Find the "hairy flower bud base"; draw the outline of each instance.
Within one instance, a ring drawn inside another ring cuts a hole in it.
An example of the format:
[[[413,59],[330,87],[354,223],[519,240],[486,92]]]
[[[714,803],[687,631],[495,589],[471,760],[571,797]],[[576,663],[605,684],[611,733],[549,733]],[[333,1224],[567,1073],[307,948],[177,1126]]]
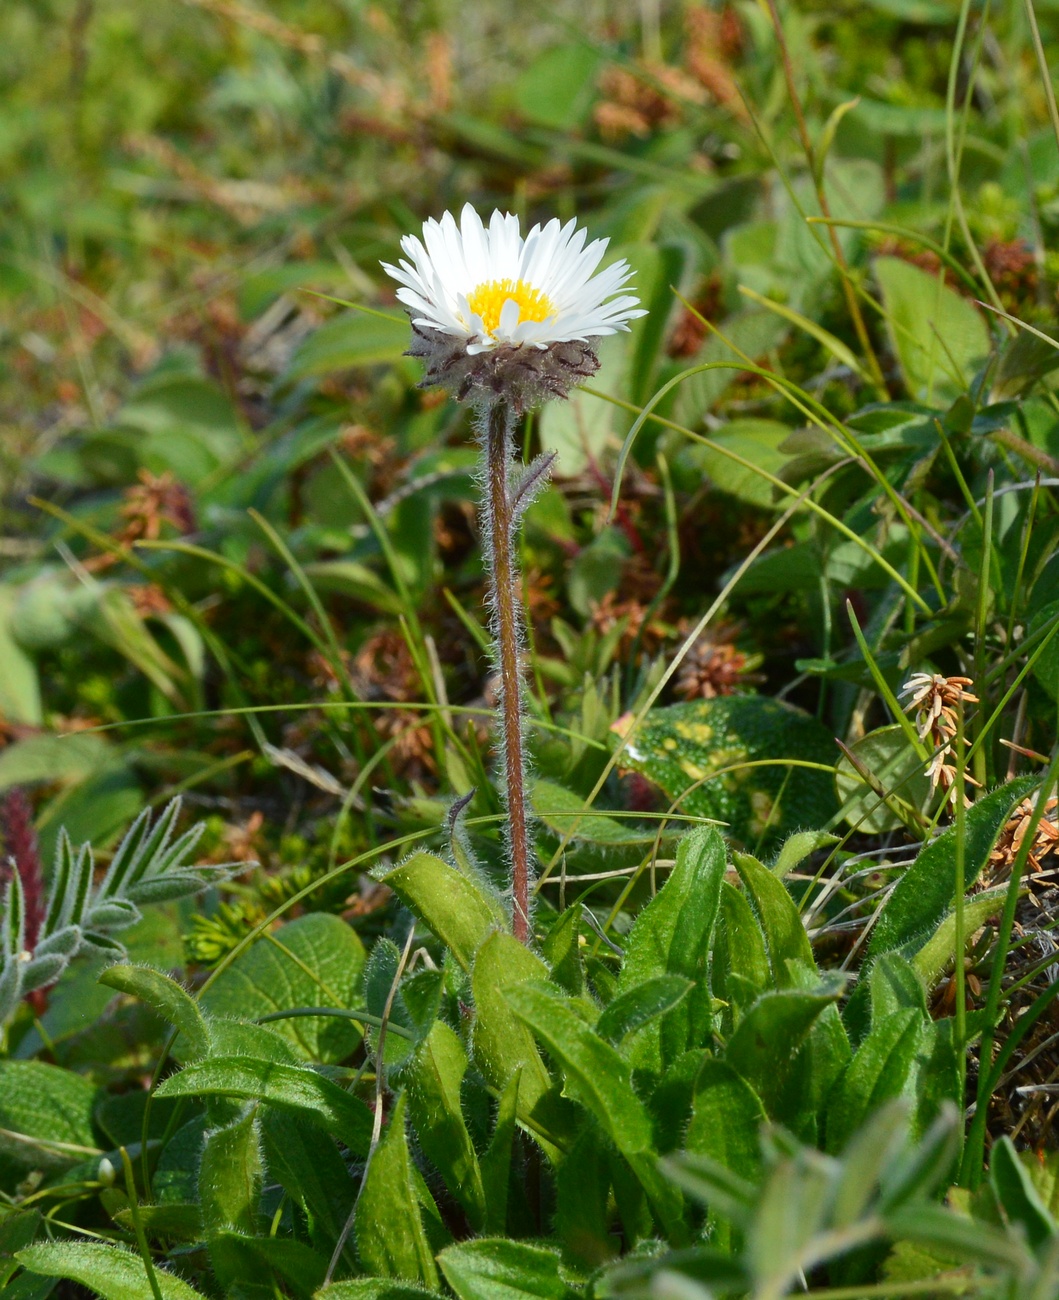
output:
[[[595,374],[601,364],[592,341],[568,341],[553,343],[543,348],[532,345],[501,345],[473,355],[467,352],[465,341],[445,332],[418,325],[412,322],[413,343],[405,354],[424,360],[427,369],[418,387],[444,387],[460,401],[485,406],[502,399],[519,415],[551,398],[566,398],[572,388]]]

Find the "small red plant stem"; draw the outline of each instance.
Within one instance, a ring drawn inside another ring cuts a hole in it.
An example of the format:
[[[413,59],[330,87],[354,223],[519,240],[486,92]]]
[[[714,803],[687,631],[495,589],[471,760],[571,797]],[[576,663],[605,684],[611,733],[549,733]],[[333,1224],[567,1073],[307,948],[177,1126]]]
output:
[[[1,859],[10,859],[18,873],[23,887],[25,911],[25,943],[30,952],[35,948],[44,916],[44,875],[37,838],[33,822],[33,809],[28,797],[20,787],[13,787],[0,802],[0,843],[2,847]],[[0,881],[4,878],[1,866]]]
[[[508,819],[506,837],[512,876],[512,924],[515,937],[526,944],[530,937],[530,866],[523,731],[523,687],[521,661],[521,607],[513,550],[516,520],[511,491],[510,474],[513,444],[513,414],[506,403],[497,400],[485,412],[481,431],[485,460],[484,531],[487,538],[486,554],[489,561],[490,600],[496,657],[501,683],[498,717]]]

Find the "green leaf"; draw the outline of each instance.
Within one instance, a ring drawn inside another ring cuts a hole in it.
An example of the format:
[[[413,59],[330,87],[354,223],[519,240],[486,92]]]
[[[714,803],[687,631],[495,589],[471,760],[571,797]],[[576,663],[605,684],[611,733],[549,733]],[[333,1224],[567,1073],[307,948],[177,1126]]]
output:
[[[198,1005],[178,983],[163,973],[147,967],[122,964],[108,967],[98,976],[99,983],[141,1000],[178,1029],[183,1036],[180,1054],[182,1059],[190,1061],[205,1055],[209,1050],[209,1031]]]
[[[0,1293],[19,1265],[15,1257],[16,1253],[31,1244],[42,1222],[42,1215],[38,1210],[32,1209],[19,1210],[4,1206],[0,1211]]]
[[[439,1297],[441,1293],[408,1283],[395,1281],[385,1278],[359,1278],[333,1283],[315,1292],[315,1300],[422,1300],[424,1296]]]
[[[76,1163],[99,1148],[91,1119],[98,1088],[86,1078],[73,1072],[43,1062],[9,1060],[0,1062],[0,1157],[22,1168],[51,1170]]]
[[[880,913],[869,942],[868,953],[873,956],[898,948],[914,940],[923,941],[935,930],[955,899],[955,854],[957,829],[955,824],[924,846],[914,862],[903,874]],[[980,798],[968,809],[964,820],[965,842],[964,849],[965,885],[968,889],[979,876],[998,834],[1016,803],[1027,795],[1037,783],[1035,777],[1027,776],[1008,783]]]
[[[548,985],[524,983],[506,990],[506,998],[518,1017],[530,1027],[563,1072],[564,1093],[587,1108],[629,1164],[647,1194],[664,1230],[675,1237],[683,1236],[679,1198],[658,1172],[650,1116],[631,1086],[630,1065],[579,1016],[566,997]]]
[[[318,1135],[309,1124],[286,1111],[265,1108],[262,1118],[262,1132],[265,1160],[270,1178],[278,1182],[304,1212],[310,1240],[316,1249],[330,1257],[353,1204],[356,1186],[336,1146],[330,1142],[321,1142]]]
[[[15,638],[15,609],[18,598],[18,588],[3,583],[0,587],[0,661],[5,667],[0,679],[0,714],[12,722],[34,727],[40,726],[43,719],[40,686],[36,667],[33,660]]]
[[[263,1174],[260,1127],[256,1105],[251,1105],[230,1124],[207,1133],[199,1170],[199,1197],[208,1234],[227,1229],[252,1235],[258,1225]],[[231,1285],[235,1279],[227,1278],[224,1284]]]
[[[827,1150],[838,1153],[852,1139],[868,1116],[886,1101],[901,1096],[907,1088],[923,1031],[923,1017],[916,1009],[898,1010],[873,1021],[872,1029],[861,1044],[835,1088],[826,1116]]]
[[[716,362],[733,362],[733,367],[703,371],[691,376],[679,386],[675,409],[675,419],[694,428],[700,426],[704,418],[738,378],[742,359],[732,348],[737,348],[756,361],[780,344],[789,331],[789,325],[777,315],[765,310],[751,310],[729,317],[723,324],[722,331],[733,347],[712,332],[692,363],[698,365]]]
[[[67,736],[41,734],[27,737],[6,746],[0,754],[0,790],[43,782],[49,783],[75,784],[87,778],[114,759],[116,750],[104,737],[92,734],[75,734]]]
[[[618,986],[619,997],[661,975],[676,975],[699,984],[708,999],[705,981],[707,956],[718,908],[720,887],[726,866],[724,844],[715,827],[696,828],[679,841],[675,865],[664,886],[640,914],[630,933]],[[689,999],[642,1035],[633,1048],[633,1063],[655,1069],[679,1056],[688,1046],[698,1045],[708,1030],[709,1012],[692,1019],[692,1013],[701,1010],[702,1000]]]
[[[836,787],[842,814],[848,824],[863,833],[874,834],[902,828],[909,824],[909,816],[901,816],[901,803],[923,812],[931,803],[933,791],[923,763],[909,742],[901,725],[893,724],[868,733],[850,746],[851,751],[872,775],[886,794],[893,793],[893,800],[884,802],[871,784],[865,781],[845,753],[840,757],[836,767]]]
[[[829,847],[839,842],[838,837],[827,832],[816,830],[795,832],[785,840],[770,869],[780,880],[813,853],[822,848]]]
[[[645,829],[615,818],[602,815],[593,808],[587,809],[582,797],[552,782],[538,779],[533,788],[533,807],[536,818],[559,836],[608,848],[637,847],[654,844],[657,838],[657,829]]]
[[[747,1082],[722,1060],[709,1058],[703,1064],[696,1082],[692,1115],[685,1137],[685,1149],[694,1154],[708,1157],[750,1182],[758,1182],[762,1168],[759,1132],[767,1118],[761,1100]],[[724,1248],[731,1248],[731,1226],[725,1223],[715,1224],[713,1238]]]
[[[989,1180],[1006,1219],[1023,1230],[1031,1247],[1036,1251],[1053,1239],[1059,1230],[1055,1220],[1037,1190],[1010,1139],[1006,1135],[999,1138],[993,1145],[990,1156]]]
[[[477,1156],[464,1119],[461,1104],[461,1085],[468,1066],[467,1055],[457,1035],[442,1020],[437,1020],[415,1054],[414,1060],[407,1072],[409,1108],[419,1145],[441,1174],[447,1186],[466,1212],[473,1228],[480,1231],[485,1219],[487,1206]]]
[[[988,328],[975,306],[946,286],[939,275],[929,274],[906,261],[892,257],[878,257],[873,266],[886,312],[888,332],[911,397],[938,405],[949,402],[966,391],[975,372],[989,355],[991,344]]]
[[[727,696],[653,709],[629,737],[620,763],[644,774],[687,814],[729,822],[733,836],[751,848],[780,841],[795,830],[825,826],[837,810],[832,771],[836,755],[833,737],[816,719],[787,703],[762,696]],[[826,766],[826,771],[788,765],[792,757]]]
[[[581,125],[591,108],[594,97],[594,88],[602,62],[601,54],[591,45],[577,41],[569,41],[542,52],[518,78],[514,90],[516,107],[531,122],[561,131],[570,131]]]
[[[574,902],[559,913],[541,944],[542,952],[551,969],[551,979],[560,987],[576,997],[584,992],[584,966],[581,954],[581,931],[582,905]]]
[[[780,495],[777,501],[772,482],[756,471],[755,466],[777,478],[790,458],[780,447],[790,436],[790,426],[769,419],[744,418],[729,421],[709,435],[711,445],[700,447],[700,464],[715,488],[757,508],[774,509],[787,504],[786,497]],[[751,464],[744,466],[727,455],[725,451],[732,452]]]
[[[448,1247],[437,1257],[445,1278],[460,1300],[521,1300],[527,1296],[537,1300],[574,1300],[575,1294],[561,1277],[559,1252],[526,1243],[500,1238],[475,1240]]]
[[[770,970],[763,932],[743,891],[724,881],[720,893],[720,921],[718,925],[711,974],[713,994],[729,1005],[729,1019],[734,1023],[738,1012],[750,1006],[770,984]]]
[[[609,1198],[611,1187],[611,1148],[597,1125],[587,1125],[582,1128],[573,1147],[556,1172],[554,1225],[565,1253],[589,1267],[597,1267],[612,1258],[617,1251],[611,1234],[612,1216]]]
[[[823,984],[816,989],[787,989],[763,994],[746,1013],[728,1042],[725,1059],[760,1096],[770,1117],[776,1117],[778,1105],[795,1064],[795,1058],[817,1020],[838,998],[841,989]]]
[[[288,923],[274,933],[264,933],[223,972],[201,998],[202,1008],[213,1017],[250,1019],[283,1010],[327,1005],[345,1009],[356,1008],[365,953],[357,933],[333,914],[315,911]],[[332,1017],[299,1017],[275,1022],[275,1031],[290,1042],[305,1059],[336,1063],[349,1055],[360,1041],[360,1032],[354,1021]]]
[[[252,1279],[264,1281],[272,1273],[284,1281],[294,1296],[309,1300],[326,1276],[328,1261],[302,1242],[289,1237],[275,1236],[246,1236],[229,1229],[212,1234],[210,1241],[210,1256],[218,1279],[231,1278],[229,1294],[251,1289],[246,1284]]]
[[[556,1144],[563,1145],[569,1136],[570,1116],[560,1098],[528,1028],[516,1016],[504,994],[525,981],[547,980],[548,969],[529,949],[509,935],[495,932],[480,946],[472,972],[472,989],[475,1005],[475,1021],[472,1041],[474,1060],[489,1084],[503,1090],[516,1073],[520,1074],[518,1093],[518,1116],[543,1143],[550,1156],[557,1157]]]
[[[615,1045],[620,1044],[623,1039],[676,1007],[693,987],[692,981],[678,975],[660,975],[632,987],[617,995],[600,1016],[596,1029],[600,1036]]]
[[[78,1283],[106,1300],[153,1300],[153,1295],[141,1256],[120,1246],[94,1242],[72,1242],[62,1241],[37,1244],[17,1253],[19,1261],[29,1271]],[[203,1300],[201,1294],[181,1279],[167,1272],[156,1263],[155,1273],[163,1300]]]
[[[788,962],[795,961],[815,971],[815,961],[811,945],[800,915],[783,881],[755,858],[747,854],[735,853],[733,860],[755,910],[767,943],[769,960],[774,984],[778,988],[791,988],[794,982]]]
[[[354,1230],[358,1253],[365,1268],[376,1275],[424,1282],[435,1287],[439,1277],[423,1226],[405,1131],[405,1099],[403,1094],[398,1100],[380,1140],[370,1159],[356,1207]]]
[[[521,1071],[512,1074],[499,1098],[493,1132],[489,1145],[479,1162],[486,1212],[484,1229],[488,1233],[502,1233],[506,1231],[513,1144],[517,1125],[518,1099]]]
[[[475,881],[435,855],[419,851],[381,876],[380,880],[393,890],[410,909],[431,929],[453,954],[464,970],[470,970],[475,954],[491,931],[506,930],[506,919],[500,901]]]
[[[351,311],[341,313],[314,331],[296,349],[286,373],[287,379],[300,379],[310,376],[331,374],[340,370],[373,366],[397,361],[408,346],[410,339],[409,325],[404,317],[385,318],[372,314]]]
[[[928,988],[933,986],[946,966],[952,961],[955,955],[956,929],[956,915],[954,910],[946,914],[931,937],[919,950],[912,959],[912,967]],[[973,935],[992,917],[999,915],[1003,908],[1007,887],[1003,885],[983,892],[967,899],[964,908],[964,926],[965,944],[970,942]]]
[[[335,1084],[310,1069],[248,1057],[213,1057],[190,1065],[164,1081],[157,1090],[157,1096],[188,1097],[219,1096],[261,1101],[309,1120],[341,1141],[357,1155],[366,1156],[369,1147],[372,1129],[371,1113],[362,1102]]]

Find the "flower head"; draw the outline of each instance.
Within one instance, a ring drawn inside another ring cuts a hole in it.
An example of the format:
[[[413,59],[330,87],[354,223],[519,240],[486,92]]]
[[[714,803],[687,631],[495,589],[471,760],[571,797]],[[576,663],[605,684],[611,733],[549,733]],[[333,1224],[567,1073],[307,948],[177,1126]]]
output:
[[[424,223],[422,240],[410,234],[400,242],[405,256],[397,266],[382,264],[400,286],[396,295],[409,311],[414,335],[411,353],[428,361],[424,386],[439,384],[454,389],[461,400],[490,401],[500,395],[522,410],[549,396],[566,396],[571,386],[594,373],[599,364],[593,340],[628,328],[629,321],[644,314],[635,295],[621,292],[633,274],[624,259],[596,273],[609,241],[599,238],[586,246],[587,232],[572,220],[563,225],[556,219],[533,227],[523,239],[517,217],[495,210],[487,227],[468,203],[458,225],[451,213]]]

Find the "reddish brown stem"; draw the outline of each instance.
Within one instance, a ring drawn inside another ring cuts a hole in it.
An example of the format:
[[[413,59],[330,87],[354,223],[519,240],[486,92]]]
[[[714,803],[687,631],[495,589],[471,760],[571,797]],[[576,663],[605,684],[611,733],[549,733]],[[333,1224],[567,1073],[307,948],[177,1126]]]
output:
[[[530,938],[530,861],[523,738],[521,644],[522,615],[513,549],[516,524],[510,481],[513,415],[505,402],[497,401],[485,413],[482,430],[486,476],[484,508],[495,653],[501,686],[498,715],[507,815],[506,839],[512,874],[512,923],[514,936],[526,944]]]

